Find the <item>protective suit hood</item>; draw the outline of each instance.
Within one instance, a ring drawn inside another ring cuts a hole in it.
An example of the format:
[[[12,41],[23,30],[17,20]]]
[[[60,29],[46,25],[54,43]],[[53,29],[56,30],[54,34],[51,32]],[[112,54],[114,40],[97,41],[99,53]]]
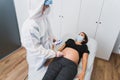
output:
[[[44,14],[42,14],[42,10],[44,3],[45,0],[28,0],[28,7],[29,17],[33,19],[35,19],[39,18],[43,15],[48,15],[50,11],[50,7],[45,10]]]

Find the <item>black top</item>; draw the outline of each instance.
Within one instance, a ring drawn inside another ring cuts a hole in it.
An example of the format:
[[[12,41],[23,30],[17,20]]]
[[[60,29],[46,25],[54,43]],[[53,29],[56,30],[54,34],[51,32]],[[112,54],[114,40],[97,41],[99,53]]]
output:
[[[69,47],[75,49],[77,52],[78,50],[79,56],[79,62],[77,63],[79,63],[84,53],[88,53],[89,55],[89,51],[88,48],[86,44],[78,45],[77,45],[73,39],[69,39],[65,42],[66,46],[63,48]]]

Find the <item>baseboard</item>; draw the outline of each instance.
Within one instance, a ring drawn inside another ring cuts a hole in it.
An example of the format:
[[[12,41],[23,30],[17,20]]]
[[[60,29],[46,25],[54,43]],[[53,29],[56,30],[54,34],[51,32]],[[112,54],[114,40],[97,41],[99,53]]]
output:
[[[120,53],[113,52],[113,54],[115,54],[120,55]]]
[[[19,48],[13,51],[9,54],[2,58],[0,60],[1,61],[8,57],[14,53],[18,50],[22,48],[22,46],[19,47]]]

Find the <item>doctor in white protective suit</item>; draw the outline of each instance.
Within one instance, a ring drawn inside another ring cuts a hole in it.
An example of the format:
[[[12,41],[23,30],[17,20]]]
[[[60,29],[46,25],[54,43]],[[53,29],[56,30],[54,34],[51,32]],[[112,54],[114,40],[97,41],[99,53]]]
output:
[[[55,52],[51,49],[54,37],[51,31],[49,18],[50,14],[49,15],[50,11],[50,6],[48,5],[52,4],[52,1],[50,0],[28,0],[29,6],[29,16],[27,20],[25,21],[23,25],[21,34],[23,35],[21,37],[22,41],[22,45],[26,48],[27,54],[28,69],[28,80],[42,80],[42,77],[39,76],[43,76],[45,74],[45,70],[48,68],[44,66],[44,64],[46,61],[46,60],[54,57],[58,57],[62,56],[62,53],[60,52]],[[40,74],[42,71],[42,75]]]

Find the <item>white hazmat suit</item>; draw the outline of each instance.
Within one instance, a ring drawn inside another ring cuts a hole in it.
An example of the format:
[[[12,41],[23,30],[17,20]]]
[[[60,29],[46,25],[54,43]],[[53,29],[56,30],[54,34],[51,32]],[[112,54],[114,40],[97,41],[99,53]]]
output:
[[[42,14],[42,10],[44,3],[45,0],[31,0],[27,1],[29,2],[29,17],[24,23],[22,29],[21,35],[22,45],[26,48],[27,54],[27,60],[29,68],[28,71],[28,80],[35,80],[34,76],[35,78],[36,76],[36,80],[42,80],[42,77],[39,76],[43,76],[45,74],[47,67],[43,67],[44,62],[45,64],[46,59],[52,58],[56,56],[56,53],[52,50],[51,50],[53,39],[54,38],[52,33],[51,31],[49,17],[50,7],[45,10],[44,14]],[[44,74],[40,75],[38,75],[42,72]]]

